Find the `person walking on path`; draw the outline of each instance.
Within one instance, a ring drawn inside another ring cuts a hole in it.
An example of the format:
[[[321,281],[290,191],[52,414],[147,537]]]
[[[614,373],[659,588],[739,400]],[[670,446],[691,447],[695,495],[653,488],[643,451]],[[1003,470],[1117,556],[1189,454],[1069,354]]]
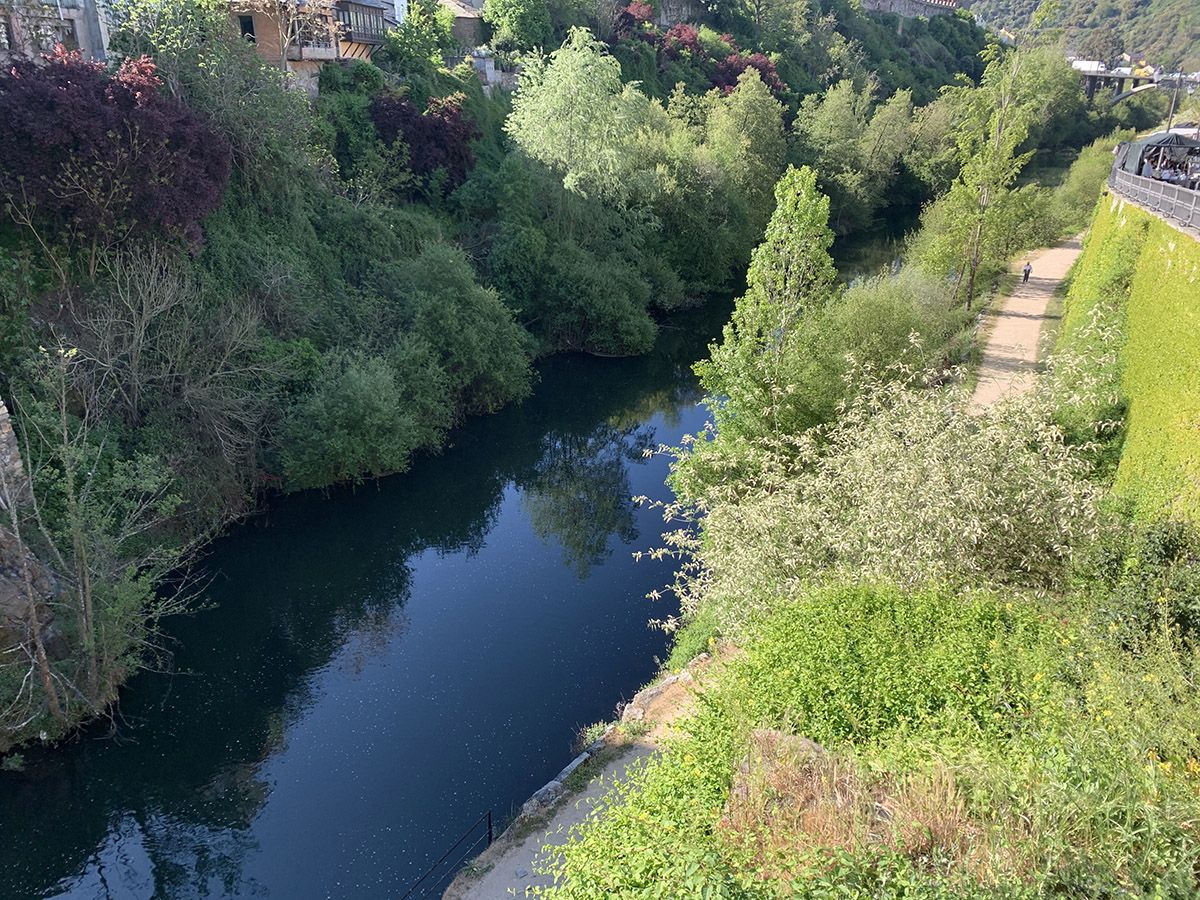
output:
[[[1031,262],[1027,260],[1024,265],[1023,270],[1023,275],[1022,282],[1026,284],[1029,280],[1032,271],[1032,266]]]
[[[1036,259],[1040,275],[1037,281],[1015,290],[997,304],[989,315],[991,320],[979,367],[977,383],[968,408],[977,413],[1008,396],[1022,393],[1032,387],[1037,369],[1038,345],[1047,306],[1058,286],[1081,251],[1081,236],[1033,253],[1019,269],[1024,273],[1031,273]]]

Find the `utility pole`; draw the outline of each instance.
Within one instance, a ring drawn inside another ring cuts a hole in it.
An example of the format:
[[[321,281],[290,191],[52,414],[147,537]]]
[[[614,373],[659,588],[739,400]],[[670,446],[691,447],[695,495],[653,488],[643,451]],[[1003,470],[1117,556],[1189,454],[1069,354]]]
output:
[[[1170,132],[1173,122],[1173,118],[1176,110],[1182,70],[1183,64],[1181,59],[1174,74],[1174,87],[1172,93],[1172,99],[1166,127],[1167,132]]]

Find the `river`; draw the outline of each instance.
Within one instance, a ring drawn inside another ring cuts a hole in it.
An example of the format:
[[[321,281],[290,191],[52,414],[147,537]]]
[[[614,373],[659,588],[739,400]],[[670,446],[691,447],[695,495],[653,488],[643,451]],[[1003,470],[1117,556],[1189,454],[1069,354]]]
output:
[[[490,808],[500,823],[571,758],[576,729],[603,718],[653,676],[668,640],[646,622],[671,611],[668,601],[647,601],[645,594],[670,582],[672,564],[631,558],[634,551],[655,546],[663,526],[660,511],[633,505],[635,494],[666,500],[667,459],[643,451],[699,429],[706,418],[690,366],[728,317],[728,304],[716,303],[668,322],[652,355],[638,359],[554,358],[540,366],[540,383],[528,402],[463,426],[443,454],[417,462],[410,472],[352,489],[279,498],[260,516],[231,530],[212,547],[202,563],[208,607],[169,623],[171,656],[158,671],[138,674],[123,691],[115,726],[94,727],[59,749],[26,752],[23,771],[0,773],[0,897],[151,898],[262,896],[285,898],[395,898],[479,815]]]
[[[633,560],[633,551],[656,547],[663,525],[659,511],[634,505],[633,495],[668,500],[667,459],[644,451],[701,429],[706,417],[691,367],[728,318],[730,303],[715,302],[666,322],[652,355],[631,360],[565,356],[543,362],[535,394],[523,404],[465,423],[442,454],[419,460],[409,472],[354,489],[283,497],[215,542],[203,561],[204,607],[167,625],[169,657],[125,686],[114,723],[93,727],[60,748],[25,751],[22,771],[0,771],[0,899],[35,898],[395,898],[481,814],[491,809],[499,825],[570,759],[577,729],[604,718],[656,673],[668,639],[646,623],[674,611],[666,599],[653,603],[644,596],[671,580],[671,561]],[[899,238],[887,233],[838,242],[833,252],[846,280],[887,267]]]

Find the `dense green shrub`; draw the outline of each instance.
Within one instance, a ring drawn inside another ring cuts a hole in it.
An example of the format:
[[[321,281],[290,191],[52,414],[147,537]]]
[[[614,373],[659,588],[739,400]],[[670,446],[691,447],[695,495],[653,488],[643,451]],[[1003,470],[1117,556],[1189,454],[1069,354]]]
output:
[[[1054,191],[1054,203],[1056,214],[1067,232],[1078,232],[1085,228],[1093,215],[1096,205],[1113,165],[1113,151],[1119,142],[1129,140],[1134,136],[1132,131],[1116,131],[1097,139],[1082,149],[1072,164],[1064,180]]]
[[[328,355],[317,385],[289,411],[284,423],[283,464],[289,486],[296,488],[318,487],[345,480],[357,480],[405,470],[414,450],[437,445],[449,420],[449,409],[445,402],[419,410],[401,400],[410,391],[429,396],[446,396],[444,376],[436,367],[435,357],[429,350],[409,345],[396,349],[397,367],[382,358],[358,353]],[[423,378],[424,385],[402,381],[396,371],[402,366],[406,375]]]
[[[479,286],[462,250],[443,244],[433,244],[412,260],[381,269],[377,288],[383,298],[398,308],[406,308],[398,335],[413,333],[432,348],[447,380],[443,388],[451,405],[467,413],[493,412],[512,400],[526,397],[532,380],[529,366],[530,342],[527,335],[516,323],[495,292]]]
[[[930,897],[1190,895],[1197,848],[1188,835],[1200,817],[1195,791],[1197,738],[1186,722],[1200,707],[1200,698],[1187,676],[1195,654],[1161,632],[1126,650],[1099,620],[1058,620],[1027,599],[937,591],[910,593],[879,587],[836,588],[802,594],[758,623],[744,656],[729,662],[709,683],[699,710],[661,754],[611,790],[602,817],[589,818],[552,857],[551,869],[562,881],[546,895],[559,898],[703,896],[742,897]],[[761,727],[817,739],[825,753],[773,757],[772,768],[754,768]],[[848,834],[858,790],[863,792],[869,828]],[[747,809],[757,779],[768,779],[766,805]]]
[[[1086,546],[1072,567],[1075,582],[1096,608],[1098,616],[1108,618],[1128,640],[1135,641],[1165,626],[1177,629],[1189,639],[1200,635],[1200,536],[1193,525],[1169,520],[1136,522],[1125,504],[1108,521],[1097,540]]]
[[[970,319],[950,305],[948,288],[909,268],[894,276],[883,275],[854,284],[832,302],[800,320],[795,327],[794,354],[789,361],[788,394],[798,413],[797,420],[803,428],[831,421],[854,388],[848,377],[857,365],[882,369],[902,357],[915,367],[960,362],[962,334]]]
[[[1084,479],[1091,465],[1083,454],[1066,443],[1062,430],[1045,424],[1050,412],[1036,400],[975,412],[961,387],[930,388],[938,374],[925,373],[907,384],[899,367],[876,374],[869,370],[856,373],[853,394],[834,422],[797,435],[779,434],[752,447],[737,443],[724,447],[719,434],[712,446],[686,451],[699,457],[698,464],[685,454],[673,480],[683,498],[705,512],[703,539],[692,545],[703,571],[685,576],[680,587],[685,618],[708,602],[716,605],[723,625],[732,632],[804,583],[828,578],[893,580],[910,585],[946,582],[957,584],[1012,583],[1049,587],[1063,584],[1071,547],[1096,531],[1095,489]]]
[[[432,0],[410,0],[406,16],[400,26],[386,31],[383,45],[372,55],[372,61],[385,71],[404,76],[429,76],[441,65],[443,57],[455,49],[457,42],[452,32],[453,14],[450,8]]]

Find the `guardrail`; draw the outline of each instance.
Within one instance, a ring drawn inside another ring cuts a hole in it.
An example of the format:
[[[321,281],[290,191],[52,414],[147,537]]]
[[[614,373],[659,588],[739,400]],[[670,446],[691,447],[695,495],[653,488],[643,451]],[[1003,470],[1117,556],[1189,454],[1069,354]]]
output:
[[[440,897],[441,893],[466,861],[475,855],[476,848],[482,844],[486,847],[492,844],[494,837],[492,812],[489,810],[476,819],[458,839],[405,893],[400,896],[399,900],[408,900],[417,898]]]
[[[1123,196],[1140,204],[1166,218],[1191,228],[1200,229],[1200,192],[1118,170],[1110,173],[1109,186]]]

